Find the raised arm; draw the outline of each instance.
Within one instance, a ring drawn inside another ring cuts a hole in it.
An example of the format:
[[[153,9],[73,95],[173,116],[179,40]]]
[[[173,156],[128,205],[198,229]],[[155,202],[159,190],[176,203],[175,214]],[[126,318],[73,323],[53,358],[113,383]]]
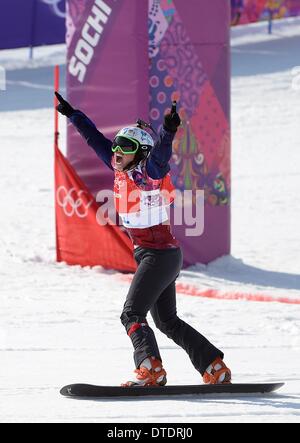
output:
[[[172,155],[172,144],[177,130],[181,123],[180,117],[177,112],[177,103],[173,102],[171,113],[165,116],[164,124],[160,134],[157,142],[152,150],[150,155],[147,160],[146,169],[149,176],[153,179],[161,179],[165,177],[170,171],[170,167],[169,163],[171,159]]]
[[[99,158],[111,169],[113,169],[111,165],[112,155],[113,157],[112,148],[112,142],[108,139],[97,129],[95,125],[83,112],[74,109],[68,102],[64,100],[62,96],[56,92],[55,94],[60,103],[57,108],[59,112],[69,118],[72,123],[77,130],[86,141],[89,146],[94,150]]]

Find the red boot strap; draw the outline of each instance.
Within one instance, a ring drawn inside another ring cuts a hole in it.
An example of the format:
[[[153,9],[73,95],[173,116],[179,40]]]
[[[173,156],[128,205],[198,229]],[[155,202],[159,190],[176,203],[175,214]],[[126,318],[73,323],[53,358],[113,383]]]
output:
[[[142,380],[148,379],[147,384],[149,386],[158,384],[157,383],[157,379],[163,375],[166,375],[165,371],[162,369],[158,372],[153,371],[155,370],[148,370],[147,368],[141,367],[142,368],[136,370],[135,372],[137,373],[137,379]]]
[[[212,374],[205,373],[203,378],[205,383],[216,384],[223,383],[219,381],[221,376],[224,374],[229,374],[231,378],[231,373],[229,369],[225,367],[224,367]],[[226,382],[222,382],[225,384],[226,384]]]

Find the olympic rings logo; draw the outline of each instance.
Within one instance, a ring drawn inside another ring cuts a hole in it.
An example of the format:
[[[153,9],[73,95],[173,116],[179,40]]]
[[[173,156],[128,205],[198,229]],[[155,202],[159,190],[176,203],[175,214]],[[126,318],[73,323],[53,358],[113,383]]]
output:
[[[53,8],[54,13],[59,17],[62,18],[66,18],[66,13],[60,9],[59,5],[60,3],[64,3],[64,0],[41,0],[44,4],[48,5]]]
[[[86,191],[80,190],[82,191],[77,192],[75,188],[70,189],[69,191],[63,186],[58,188],[56,195],[58,205],[63,209],[66,216],[71,218],[75,215],[82,219],[88,216],[89,209],[93,203],[93,200],[87,203],[87,199],[82,198],[82,196],[87,195]]]

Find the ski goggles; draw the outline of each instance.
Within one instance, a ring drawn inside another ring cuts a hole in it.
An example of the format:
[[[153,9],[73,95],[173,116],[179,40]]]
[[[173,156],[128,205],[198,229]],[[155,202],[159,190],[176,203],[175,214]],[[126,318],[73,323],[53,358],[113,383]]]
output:
[[[124,155],[129,154],[136,154],[139,149],[139,143],[135,140],[130,138],[118,136],[114,141],[112,147],[112,152],[115,153],[119,151]]]

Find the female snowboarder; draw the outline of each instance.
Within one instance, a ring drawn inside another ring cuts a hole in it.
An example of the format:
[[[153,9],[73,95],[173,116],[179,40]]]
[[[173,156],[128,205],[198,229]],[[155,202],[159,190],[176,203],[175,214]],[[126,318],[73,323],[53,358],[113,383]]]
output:
[[[132,380],[122,385],[127,387],[136,386],[164,386],[167,382],[166,374],[155,336],[146,319],[150,311],[156,327],[187,352],[194,366],[202,375],[205,384],[223,384],[231,382],[231,373],[223,361],[224,354],[214,346],[203,336],[177,316],[175,283],[183,265],[183,257],[181,249],[171,230],[164,196],[174,190],[170,175],[170,162],[172,155],[172,143],[181,121],[174,102],[170,113],[165,116],[163,127],[156,144],[148,131],[144,130],[142,124],[121,129],[112,142],[105,137],[85,114],[75,109],[56,92],[59,103],[57,110],[68,118],[94,151],[115,174],[115,196],[116,208],[135,247],[134,253],[138,268],[134,276],[121,316],[121,320],[134,346],[135,375]],[[134,205],[129,195],[135,193]],[[168,203],[172,203],[172,197]]]

